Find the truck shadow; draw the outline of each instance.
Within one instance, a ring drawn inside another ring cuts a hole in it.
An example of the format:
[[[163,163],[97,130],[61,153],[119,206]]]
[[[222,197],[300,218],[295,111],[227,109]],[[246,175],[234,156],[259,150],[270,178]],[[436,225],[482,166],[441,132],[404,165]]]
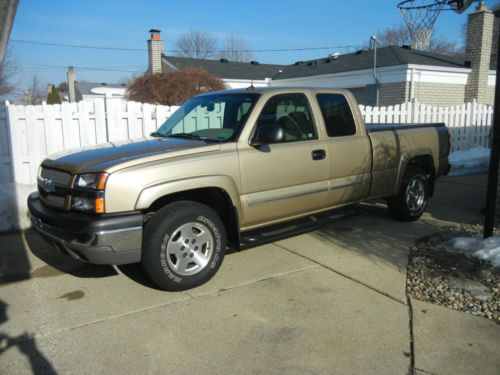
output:
[[[363,204],[364,212],[360,214],[332,222],[309,234],[309,240],[311,248],[316,243],[330,245],[347,252],[353,252],[376,263],[385,262],[392,264],[402,271],[406,268],[410,248],[418,239],[440,231],[444,227],[465,224],[482,224],[483,217],[480,210],[484,206],[486,190],[484,184],[486,180],[485,175],[461,177],[448,177],[438,180],[434,196],[431,200],[425,213],[419,220],[412,222],[400,222],[391,218],[384,202]],[[293,246],[293,239],[287,243],[285,239],[284,246]]]

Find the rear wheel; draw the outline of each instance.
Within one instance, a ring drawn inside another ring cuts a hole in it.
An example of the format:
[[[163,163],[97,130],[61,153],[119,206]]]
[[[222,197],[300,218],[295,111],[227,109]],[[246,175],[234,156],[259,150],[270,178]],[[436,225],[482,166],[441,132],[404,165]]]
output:
[[[184,201],[169,204],[153,216],[147,224],[144,231],[144,242],[142,258],[142,266],[153,282],[163,289],[171,291],[177,291],[189,289],[203,284],[212,278],[222,263],[226,247],[226,238],[225,229],[218,215],[209,207],[195,202]]]
[[[428,202],[429,194],[429,181],[424,171],[418,167],[409,166],[405,173],[398,195],[389,199],[388,204],[389,212],[393,218],[403,221],[413,221],[418,219],[424,212]]]

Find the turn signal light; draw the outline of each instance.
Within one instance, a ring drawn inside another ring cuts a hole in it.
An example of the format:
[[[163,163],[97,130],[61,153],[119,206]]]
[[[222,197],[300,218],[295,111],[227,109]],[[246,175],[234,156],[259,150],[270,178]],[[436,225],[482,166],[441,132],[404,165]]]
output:
[[[95,203],[95,213],[101,214],[99,213],[105,213],[105,211],[104,198],[96,198]]]

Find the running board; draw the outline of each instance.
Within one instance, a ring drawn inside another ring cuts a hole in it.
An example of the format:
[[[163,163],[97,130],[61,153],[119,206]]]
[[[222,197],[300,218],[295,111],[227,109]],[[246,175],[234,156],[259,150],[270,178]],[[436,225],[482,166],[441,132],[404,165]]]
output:
[[[242,250],[273,242],[312,231],[331,223],[332,220],[343,218],[357,214],[365,209],[360,205],[355,205],[336,209],[318,214],[310,215],[306,217],[254,230],[241,233],[241,240],[240,249]]]

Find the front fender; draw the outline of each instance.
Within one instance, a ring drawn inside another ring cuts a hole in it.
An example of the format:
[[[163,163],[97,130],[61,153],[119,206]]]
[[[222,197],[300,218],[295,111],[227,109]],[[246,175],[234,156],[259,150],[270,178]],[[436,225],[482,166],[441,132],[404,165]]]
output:
[[[165,182],[143,189],[139,195],[135,205],[135,210],[142,210],[148,208],[158,199],[174,193],[203,188],[218,188],[224,190],[228,195],[233,205],[237,210],[239,215],[241,212],[241,204],[237,187],[233,180],[228,176],[214,175],[216,176],[202,176]]]

